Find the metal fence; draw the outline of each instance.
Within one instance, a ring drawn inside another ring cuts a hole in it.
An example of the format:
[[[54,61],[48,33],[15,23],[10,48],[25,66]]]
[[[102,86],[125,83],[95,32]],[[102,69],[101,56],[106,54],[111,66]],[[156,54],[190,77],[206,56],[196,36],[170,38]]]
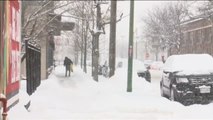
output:
[[[33,95],[32,94],[40,84],[41,82],[41,51],[40,47],[38,47],[32,44],[27,40],[25,41],[26,49],[26,75],[27,79],[26,77],[27,83],[27,92],[29,95]]]

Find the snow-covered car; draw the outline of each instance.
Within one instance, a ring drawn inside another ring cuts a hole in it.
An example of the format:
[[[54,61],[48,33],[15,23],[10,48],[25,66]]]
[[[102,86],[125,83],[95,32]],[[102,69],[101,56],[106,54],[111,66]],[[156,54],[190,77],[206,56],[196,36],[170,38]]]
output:
[[[151,82],[151,75],[149,69],[142,71],[138,71],[137,73],[139,77],[141,77],[145,78],[146,81]]]
[[[144,60],[144,65],[145,67],[149,67],[153,62],[153,60]]]
[[[143,66],[145,65],[144,64],[140,65],[141,67],[137,72],[138,77],[139,77],[145,78],[146,81],[151,82],[151,75],[149,69],[150,69],[149,65],[148,67]]]
[[[169,57],[168,58],[165,63],[163,68],[163,72],[162,79],[160,83],[161,96],[166,97],[173,101],[177,101],[183,104],[184,105],[189,105],[194,103],[198,103],[202,104],[211,102],[213,99],[213,57],[207,54],[185,54],[183,55],[173,55]]]

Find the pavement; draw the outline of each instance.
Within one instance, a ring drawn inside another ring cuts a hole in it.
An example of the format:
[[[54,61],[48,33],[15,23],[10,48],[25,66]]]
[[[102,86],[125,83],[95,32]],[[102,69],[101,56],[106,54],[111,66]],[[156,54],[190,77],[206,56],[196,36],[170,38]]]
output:
[[[150,70],[151,75],[151,79],[156,81],[160,81],[162,77],[162,73],[164,73],[160,70]]]

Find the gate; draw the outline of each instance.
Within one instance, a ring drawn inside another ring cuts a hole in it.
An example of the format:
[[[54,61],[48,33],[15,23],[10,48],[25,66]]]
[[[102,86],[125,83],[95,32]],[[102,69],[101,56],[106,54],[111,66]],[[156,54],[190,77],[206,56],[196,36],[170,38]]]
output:
[[[29,95],[33,95],[32,94],[40,84],[41,82],[41,48],[36,46],[29,42],[31,41],[27,40],[25,41],[26,49],[26,72],[27,88],[27,92]]]

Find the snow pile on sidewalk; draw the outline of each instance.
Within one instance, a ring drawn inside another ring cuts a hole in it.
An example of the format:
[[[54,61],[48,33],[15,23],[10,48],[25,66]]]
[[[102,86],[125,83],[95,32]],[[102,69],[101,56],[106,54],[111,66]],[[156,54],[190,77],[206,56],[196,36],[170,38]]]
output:
[[[115,76],[109,79],[102,76],[99,77],[99,82],[94,81],[90,75],[91,71],[88,70],[88,74],[83,73],[81,69],[77,65],[74,69],[74,73],[71,74],[71,77],[64,77],[64,67],[60,66],[56,67],[55,71],[51,74],[47,80],[43,80],[41,84],[36,91],[30,98],[26,99],[27,94],[23,94],[26,88],[24,87],[26,83],[22,80],[22,85],[19,104],[13,108],[9,112],[9,120],[77,120],[81,119],[88,120],[121,120],[125,119],[138,120],[145,119],[143,120],[170,119],[212,119],[213,117],[211,113],[213,108],[213,104],[205,105],[194,105],[186,107],[176,102],[172,102],[167,99],[161,97],[159,89],[159,80],[154,81],[150,84],[143,79],[138,77],[137,76],[136,72],[139,65],[135,64],[134,66],[136,66],[133,71],[133,92],[130,93],[126,92],[127,86],[127,66],[125,65],[121,68],[117,68]],[[23,105],[29,100],[31,100],[30,112],[27,112]]]

